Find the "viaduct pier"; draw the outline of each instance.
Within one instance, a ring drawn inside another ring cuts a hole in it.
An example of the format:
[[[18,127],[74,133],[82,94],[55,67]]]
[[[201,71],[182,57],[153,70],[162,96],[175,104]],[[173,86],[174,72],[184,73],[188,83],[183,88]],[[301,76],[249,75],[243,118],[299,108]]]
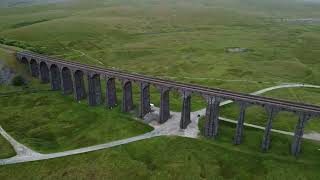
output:
[[[51,83],[51,87],[53,91],[62,90],[64,95],[74,94],[75,100],[81,100],[87,98],[89,106],[96,106],[104,103],[109,108],[117,107],[116,84],[116,80],[120,80],[122,88],[122,93],[121,108],[122,112],[130,112],[133,108],[132,83],[137,83],[140,88],[140,100],[139,117],[143,118],[147,114],[151,111],[150,102],[150,94],[149,90],[151,85],[156,87],[159,91],[160,97],[160,114],[159,123],[165,123],[170,117],[169,97],[170,91],[177,91],[181,94],[182,100],[182,105],[180,125],[180,129],[186,129],[191,121],[190,119],[191,107],[191,98],[194,93],[201,96],[207,101],[205,129],[205,136],[210,137],[217,137],[219,128],[219,108],[220,102],[227,100],[231,100],[239,104],[240,111],[234,137],[234,144],[238,145],[242,143],[245,115],[247,107],[251,105],[256,105],[264,107],[268,115],[267,122],[261,146],[262,150],[266,151],[270,148],[272,121],[279,111],[289,111],[297,114],[297,123],[291,147],[291,152],[294,156],[298,155],[301,149],[302,138],[306,122],[316,116],[320,116],[320,107],[318,106],[299,103],[252,95],[213,88],[196,85],[177,82],[150,77],[138,74],[134,74],[120,71],[82,64],[75,62],[66,61],[56,58],[37,54],[30,52],[18,52],[16,55],[18,61],[28,66],[33,77],[40,78],[42,83]],[[102,100],[101,79],[106,82],[106,91],[105,100]]]

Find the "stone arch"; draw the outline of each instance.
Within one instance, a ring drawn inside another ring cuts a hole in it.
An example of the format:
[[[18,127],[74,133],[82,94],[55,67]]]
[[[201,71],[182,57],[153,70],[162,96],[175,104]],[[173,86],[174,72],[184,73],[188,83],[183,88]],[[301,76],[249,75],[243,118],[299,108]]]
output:
[[[101,88],[100,75],[98,74],[91,75],[93,76],[88,75],[88,102],[90,106],[95,106],[101,104]]]
[[[117,103],[116,89],[115,82],[115,78],[108,78],[107,76],[106,81],[106,102],[108,107],[111,108],[115,107]]]
[[[124,82],[123,80],[122,87],[123,91],[122,94],[123,92],[122,101],[122,112],[128,112],[132,110],[133,109],[133,105],[132,90],[132,85],[131,81],[125,80]]]
[[[160,92],[160,112],[159,123],[162,124],[166,122],[170,117],[170,89],[165,87],[158,87],[158,89]]]
[[[40,62],[40,78],[42,83],[49,83],[50,80],[49,75],[49,70],[47,64],[44,62]]]
[[[68,94],[72,94],[73,90],[73,84],[71,70],[69,68],[65,67],[61,69],[63,70],[61,72],[62,78],[62,80],[63,94],[67,95]]]
[[[60,89],[61,87],[61,80],[59,67],[57,65],[53,64],[52,66],[51,64],[50,70],[51,80],[51,84],[52,90],[54,90],[55,91]]]
[[[32,77],[38,77],[39,75],[39,66],[36,60],[32,59],[31,58],[30,65],[30,66]]]
[[[143,118],[144,116],[150,112],[151,112],[150,99],[150,84],[144,83],[139,83],[140,85],[140,106],[139,117]]]
[[[22,57],[21,59],[21,63],[27,65],[28,63],[28,59],[26,57]]]
[[[83,79],[84,73],[80,70],[78,70],[74,72],[74,85],[75,95],[75,99],[78,101],[85,98],[86,96],[86,91],[85,87],[84,78]]]

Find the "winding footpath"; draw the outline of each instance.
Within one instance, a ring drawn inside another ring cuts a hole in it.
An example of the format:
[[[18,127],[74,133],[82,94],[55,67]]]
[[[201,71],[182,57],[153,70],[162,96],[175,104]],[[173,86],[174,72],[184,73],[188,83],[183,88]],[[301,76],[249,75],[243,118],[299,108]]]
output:
[[[17,155],[13,157],[6,159],[0,160],[0,165],[14,164],[18,163],[36,161],[68,156],[100,150],[109,148],[133,142],[151,138],[159,136],[166,136],[173,135],[193,138],[197,138],[200,131],[198,127],[199,115],[204,117],[206,109],[199,110],[191,113],[191,122],[186,130],[182,130],[179,126],[181,113],[177,112],[171,112],[171,117],[166,123],[162,124],[158,124],[157,121],[159,114],[159,108],[155,107],[152,107],[152,112],[146,115],[143,121],[148,124],[154,128],[154,130],[150,132],[137,136],[129,138],[98,145],[71,150],[57,153],[45,154],[38,153],[18,142],[13,138],[0,126],[0,133],[13,147]],[[297,88],[301,87],[308,88],[320,88],[320,86],[315,85],[303,84],[287,83],[267,88],[251,93],[253,95],[259,95],[271,91],[278,89],[287,88]],[[315,140],[320,141],[320,134],[316,133],[312,133],[310,134],[305,134],[302,138]],[[272,132],[288,135],[293,135],[293,133],[274,129],[272,129]],[[251,127],[264,130],[264,127],[245,123],[245,126]],[[220,120],[229,122],[233,123],[237,123],[237,121],[221,117],[219,117]],[[231,103],[234,101],[225,101],[220,104],[220,107]]]

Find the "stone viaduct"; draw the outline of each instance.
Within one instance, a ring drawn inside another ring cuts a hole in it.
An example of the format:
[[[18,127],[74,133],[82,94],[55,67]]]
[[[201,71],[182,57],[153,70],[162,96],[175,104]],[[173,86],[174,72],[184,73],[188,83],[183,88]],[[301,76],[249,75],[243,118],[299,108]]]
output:
[[[159,123],[164,123],[170,118],[169,95],[170,91],[177,91],[181,93],[182,101],[182,106],[180,126],[181,129],[186,129],[190,122],[191,104],[191,98],[192,94],[197,94],[203,96],[207,102],[205,130],[205,136],[209,137],[213,137],[217,136],[219,127],[219,105],[222,100],[230,100],[234,101],[240,105],[240,111],[234,137],[234,144],[237,145],[242,143],[245,114],[246,110],[249,105],[258,105],[263,107],[267,110],[268,117],[261,147],[263,151],[267,151],[270,147],[272,122],[276,114],[280,111],[289,111],[297,114],[298,120],[291,147],[291,153],[295,156],[299,155],[305,123],[312,117],[320,115],[320,107],[312,105],[303,104],[263,97],[206,87],[190,84],[176,82],[149,77],[142,75],[129,73],[67,61],[30,52],[18,52],[16,55],[18,61],[29,66],[33,77],[39,77],[42,83],[51,83],[52,90],[58,90],[62,89],[64,95],[74,94],[75,100],[81,100],[87,98],[89,106],[96,106],[102,104],[101,77],[106,81],[106,96],[105,104],[108,108],[112,108],[117,105],[116,86],[116,79],[121,81],[123,94],[122,92],[121,108],[122,112],[130,112],[133,108],[132,83],[138,83],[141,91],[140,100],[139,117],[143,117],[151,111],[149,87],[152,85],[158,89],[160,94],[160,114]]]

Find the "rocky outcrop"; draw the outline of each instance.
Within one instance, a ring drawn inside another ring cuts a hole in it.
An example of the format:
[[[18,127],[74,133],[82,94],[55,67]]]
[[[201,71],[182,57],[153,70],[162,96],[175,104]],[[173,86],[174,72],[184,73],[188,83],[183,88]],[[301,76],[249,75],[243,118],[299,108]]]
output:
[[[14,76],[15,76],[16,72],[15,70],[9,68],[5,65],[4,61],[0,59],[0,85],[3,84],[9,84]]]

